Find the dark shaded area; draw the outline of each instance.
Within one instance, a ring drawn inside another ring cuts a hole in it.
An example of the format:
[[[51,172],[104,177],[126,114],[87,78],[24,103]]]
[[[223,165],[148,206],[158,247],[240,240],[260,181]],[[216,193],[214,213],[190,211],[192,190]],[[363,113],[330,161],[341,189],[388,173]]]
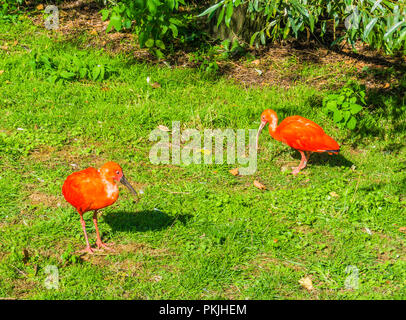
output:
[[[112,212],[104,217],[104,221],[112,227],[113,231],[116,231],[143,232],[148,231],[161,230],[170,227],[178,221],[184,225],[192,218],[192,215],[185,214],[178,215],[175,217],[170,216],[164,212],[157,210],[146,210],[148,211],[130,212],[121,211],[117,212]]]
[[[321,153],[315,152],[311,154],[308,164],[312,165],[321,166],[325,166],[327,165],[331,167],[350,167],[355,164],[354,163],[346,158],[341,154],[334,154],[330,155],[327,153]],[[299,152],[297,151],[292,150],[291,154],[293,158],[297,159],[299,161],[301,160],[301,156]]]

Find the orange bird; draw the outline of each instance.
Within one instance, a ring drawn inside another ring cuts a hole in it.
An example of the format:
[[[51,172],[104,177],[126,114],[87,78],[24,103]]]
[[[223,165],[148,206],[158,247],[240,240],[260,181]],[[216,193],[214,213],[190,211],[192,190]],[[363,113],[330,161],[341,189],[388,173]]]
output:
[[[65,198],[78,212],[80,216],[82,226],[84,233],[87,247],[80,252],[94,253],[88,241],[83,213],[94,210],[93,220],[96,230],[97,240],[96,242],[98,249],[103,248],[110,249],[107,245],[102,242],[99,233],[97,222],[97,210],[112,205],[118,199],[119,191],[116,182],[119,181],[127,187],[131,192],[137,196],[136,192],[129,182],[128,182],[123,174],[122,168],[116,162],[107,162],[98,170],[92,167],[86,169],[81,171],[75,172],[68,176],[63,185],[62,192]]]
[[[284,143],[300,152],[301,156],[301,161],[298,167],[293,169],[292,173],[295,175],[302,169],[306,167],[307,163],[312,152],[325,152],[337,154],[340,150],[340,147],[336,141],[325,133],[323,129],[313,121],[300,116],[292,116],[285,118],[278,126],[278,118],[276,112],[270,109],[266,109],[261,115],[261,123],[257,134],[256,147],[258,150],[258,142],[260,133],[266,124],[269,123],[269,134],[275,139]]]

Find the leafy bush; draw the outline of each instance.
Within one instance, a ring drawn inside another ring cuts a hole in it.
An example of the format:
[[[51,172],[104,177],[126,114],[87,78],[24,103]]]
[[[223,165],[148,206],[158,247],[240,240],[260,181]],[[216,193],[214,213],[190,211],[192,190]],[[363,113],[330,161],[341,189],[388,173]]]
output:
[[[125,29],[132,29],[138,37],[138,41],[141,48],[146,47],[150,49],[157,57],[161,58],[165,57],[163,52],[166,48],[166,44],[175,39],[179,39],[181,28],[185,27],[185,23],[186,15],[181,15],[180,18],[174,12],[179,9],[179,4],[185,4],[184,0],[123,0],[110,7],[101,10],[103,20],[109,19],[109,24],[107,28],[107,32],[111,31],[113,28],[118,31]]]
[[[355,129],[357,122],[357,116],[363,109],[366,103],[365,98],[366,95],[365,90],[365,86],[361,86],[354,83],[350,83],[342,89],[338,94],[330,94],[324,98],[323,103],[323,111],[328,115],[332,115],[333,121],[341,128],[347,128],[351,130]]]
[[[18,19],[18,15],[19,11],[18,8],[18,4],[21,4],[23,0],[10,1],[0,0],[0,21],[10,21],[15,23]]]
[[[95,81],[102,81],[108,78],[114,71],[112,68],[103,64],[91,63],[85,62],[77,56],[63,56],[58,60],[53,59],[45,54],[35,53],[30,61],[30,65],[35,72],[42,71],[45,76],[47,81],[54,83],[60,81],[70,81],[87,79]]]
[[[266,1],[252,0],[220,0],[199,15],[212,18],[217,15],[217,25],[224,23],[229,26],[235,7],[245,6],[248,19],[259,21],[259,30],[252,30],[251,44],[265,44],[267,37],[273,40],[285,39],[289,36],[299,37],[304,35],[308,37],[312,34],[323,39],[328,31],[333,34],[332,46],[346,39],[352,46],[357,40],[361,40],[375,48],[382,48],[389,53],[406,49],[406,0],[393,1],[385,0],[293,0],[289,1],[273,0]]]

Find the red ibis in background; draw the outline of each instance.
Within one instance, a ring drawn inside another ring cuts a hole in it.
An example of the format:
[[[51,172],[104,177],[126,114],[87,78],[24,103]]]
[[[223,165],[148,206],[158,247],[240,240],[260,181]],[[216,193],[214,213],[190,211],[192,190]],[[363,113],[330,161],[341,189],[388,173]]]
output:
[[[266,124],[269,123],[269,134],[275,139],[284,143],[300,152],[301,156],[301,161],[298,167],[293,169],[292,173],[295,175],[302,169],[306,167],[307,163],[312,152],[326,152],[330,154],[338,154],[340,147],[336,141],[325,133],[323,129],[313,121],[300,116],[292,116],[285,118],[278,126],[278,118],[276,112],[270,109],[266,109],[261,115],[261,123],[257,134],[256,147],[258,150],[258,142],[260,133]]]
[[[94,210],[93,220],[96,230],[97,240],[96,242],[98,249],[103,248],[110,249],[107,245],[101,241],[97,223],[97,210],[112,205],[117,199],[119,195],[119,191],[116,182],[119,181],[127,187],[131,192],[137,196],[136,192],[123,174],[122,168],[116,162],[108,162],[98,169],[91,167],[81,171],[75,172],[68,176],[63,185],[62,192],[65,198],[78,212],[80,216],[82,226],[84,233],[87,247],[81,252],[93,253],[88,240],[83,213]]]

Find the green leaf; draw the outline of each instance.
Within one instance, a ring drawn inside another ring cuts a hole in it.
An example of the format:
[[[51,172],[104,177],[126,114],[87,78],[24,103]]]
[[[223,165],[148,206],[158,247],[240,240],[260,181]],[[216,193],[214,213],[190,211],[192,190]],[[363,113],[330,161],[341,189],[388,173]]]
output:
[[[225,0],[224,0],[222,1],[221,1],[210,7],[203,12],[196,17],[201,17],[209,14],[213,12],[225,2]]]
[[[315,16],[311,15],[309,16],[309,20],[311,32],[314,32],[314,28],[315,24],[314,17]]]
[[[397,41],[397,45],[400,45],[403,40],[404,42],[404,40],[406,37],[406,28],[404,28],[401,32]]]
[[[165,56],[159,49],[155,49],[154,52],[158,59],[163,59]]]
[[[333,111],[333,112],[337,110],[337,103],[338,102],[334,101],[331,100],[327,102],[326,107],[328,110]]]
[[[145,42],[145,46],[149,48],[153,47],[155,42],[154,39],[151,38],[149,39]]]
[[[260,32],[255,32],[251,37],[250,42],[250,46],[252,46],[255,40],[255,39],[259,33]]]
[[[225,18],[225,24],[228,26],[226,27],[230,27],[230,23],[233,12],[233,3],[234,2],[230,1],[227,6],[227,8]]]
[[[159,40],[156,40],[155,43],[155,45],[159,48],[163,50],[165,49],[165,45],[164,45],[163,41]]]
[[[351,112],[349,111],[345,111],[343,114],[344,121],[347,122],[350,117],[351,117]]]
[[[86,68],[82,68],[79,70],[79,75],[81,80],[82,79],[86,78],[87,72],[88,74],[88,69]]]
[[[217,24],[217,26],[218,28],[223,19],[225,11],[225,7],[223,6],[218,17]]]
[[[98,78],[100,79],[98,80],[102,80],[100,81],[104,80],[105,74],[105,68],[103,64],[101,64],[100,67],[100,74]]]
[[[107,20],[108,16],[109,16],[110,12],[108,9],[104,9],[100,11],[102,15],[102,19],[103,21]]]
[[[265,33],[266,32],[262,31],[260,33],[260,40],[263,45],[265,45],[266,42],[265,37]]]
[[[178,29],[175,24],[170,24],[169,27],[172,31],[173,36],[175,39],[178,35]]]
[[[377,0],[374,4],[370,12],[372,13],[378,6],[381,10],[382,8],[383,7],[379,4],[383,1],[381,0]]]
[[[97,79],[100,74],[101,70],[102,69],[98,66],[95,66],[92,71],[92,79],[95,80]]]
[[[343,116],[341,112],[342,111],[336,110],[334,112],[333,118],[334,122],[338,123],[339,122],[343,119]]]
[[[383,39],[386,40],[388,39],[390,35],[396,31],[399,27],[405,23],[405,21],[401,21],[397,23],[390,28],[384,35]]]
[[[118,31],[120,31],[122,27],[121,16],[115,15],[113,15],[110,20],[109,27],[110,25],[112,26]]]
[[[67,70],[64,70],[60,72],[60,76],[65,79],[72,79],[75,75],[75,73],[66,71]]]
[[[368,37],[371,31],[375,25],[378,20],[378,18],[373,18],[367,25],[365,28],[363,36],[363,37],[365,41]]]
[[[170,9],[173,10],[175,7],[175,0],[168,0],[166,1]]]
[[[123,24],[123,26],[125,29],[129,29],[131,28],[131,24],[132,24],[131,20],[127,19],[126,18]]]
[[[352,116],[347,123],[347,127],[351,130],[355,129],[357,122],[356,118]]]
[[[157,11],[157,8],[160,3],[159,1],[153,0],[148,0],[146,1],[147,7],[149,11],[152,15],[156,15]]]
[[[350,110],[351,114],[356,114],[360,112],[363,108],[361,105],[357,104],[351,104],[350,106]]]

